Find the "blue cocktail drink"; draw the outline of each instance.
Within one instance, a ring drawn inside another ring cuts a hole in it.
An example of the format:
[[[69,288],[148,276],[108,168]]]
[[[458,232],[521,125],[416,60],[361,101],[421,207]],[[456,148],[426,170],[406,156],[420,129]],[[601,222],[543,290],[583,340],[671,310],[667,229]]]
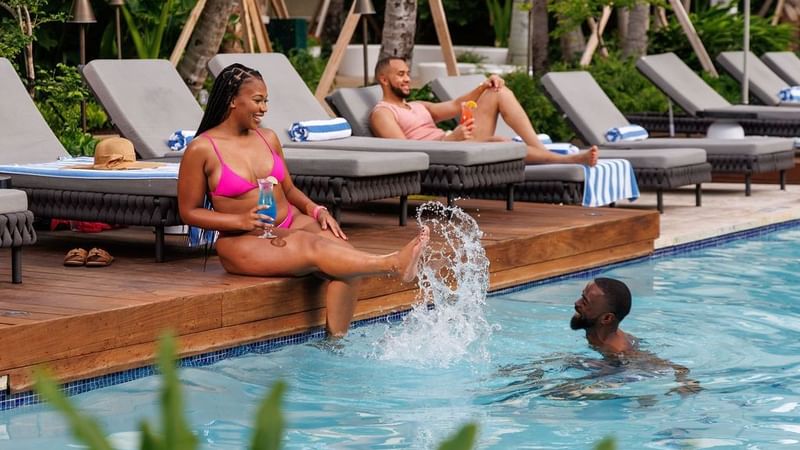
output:
[[[265,238],[274,238],[277,236],[272,233],[273,223],[277,215],[277,208],[273,191],[273,187],[277,180],[273,177],[268,177],[257,180],[259,189],[258,205],[263,207],[258,210],[258,213],[264,215],[268,216],[272,219],[267,222],[270,225],[265,229],[263,234],[258,237]]]

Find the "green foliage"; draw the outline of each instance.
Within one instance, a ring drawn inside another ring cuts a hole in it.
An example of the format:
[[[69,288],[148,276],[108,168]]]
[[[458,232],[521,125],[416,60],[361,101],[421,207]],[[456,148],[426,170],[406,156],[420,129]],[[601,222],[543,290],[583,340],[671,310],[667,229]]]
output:
[[[54,44],[47,34],[40,34],[39,26],[51,22],[63,21],[66,14],[59,12],[53,12],[46,10],[48,2],[44,0],[6,0],[0,2],[9,8],[7,10],[0,5],[0,56],[12,60],[21,53],[25,46],[33,42],[40,41],[46,46]],[[29,25],[33,34],[29,35],[23,32],[17,11],[22,11],[24,19],[30,18]]]
[[[474,424],[466,424],[457,433],[440,444],[437,450],[467,450],[473,448],[477,431],[477,426]]]
[[[309,87],[309,88],[314,93],[325,69],[327,61],[326,59],[315,57],[306,49],[297,48],[289,50],[288,58],[294,68]]]
[[[508,47],[508,42],[510,33],[512,13],[513,4],[513,0],[486,0],[486,5],[489,12],[490,23],[494,30],[496,47]]]
[[[161,409],[161,434],[155,433],[150,424],[144,421],[140,424],[141,439],[140,450],[195,450],[198,446],[198,442],[184,417],[181,394],[180,384],[175,363],[176,359],[175,339],[169,334],[164,334],[160,340],[158,354],[158,366],[164,380],[160,397]],[[89,450],[113,450],[98,422],[80,413],[59,388],[51,375],[45,371],[37,370],[35,374],[36,389],[43,399],[48,402],[66,418],[72,430],[74,437],[84,444]],[[258,407],[250,449],[255,450],[280,450],[285,424],[281,404],[287,385],[279,380]],[[474,444],[477,428],[475,424],[467,424],[452,437],[441,444],[439,450],[470,450]]]
[[[469,51],[465,51],[456,55],[457,62],[463,63],[482,64],[486,61],[487,57],[478,53],[473,52]]]
[[[569,141],[574,137],[574,133],[553,104],[546,96],[537,76],[531,77],[521,71],[517,71],[504,76],[508,88],[514,93],[530,119],[537,133],[547,133],[555,141]]]
[[[89,100],[89,94],[82,80],[77,68],[59,63],[53,71],[39,70],[37,74],[38,81],[35,87],[36,104],[39,110],[59,140],[69,153],[75,156],[86,155],[93,155],[96,142],[91,135],[82,131],[80,115],[80,106],[82,101],[87,100],[87,126],[94,129],[99,128],[106,124],[107,118],[105,114],[97,104]]]
[[[710,86],[729,102],[734,104],[741,103],[741,84],[731,76],[722,72],[719,77],[714,77],[704,71],[700,73],[700,75],[706,83]],[[751,103],[758,103],[751,99]]]
[[[23,49],[33,39],[21,32],[18,22],[15,19],[7,17],[0,17],[0,57],[5,57],[12,61],[21,53]]]
[[[122,7],[122,11],[129,37],[132,41],[138,58],[144,59],[151,58],[163,58],[168,57],[189,13],[195,2],[191,0],[127,0]],[[104,33],[101,47],[104,52],[115,52],[113,42],[115,38],[113,31],[113,24],[109,24]]]
[[[613,4],[614,7],[632,7],[638,0],[559,0],[548,2],[548,10],[559,18],[558,23],[551,35],[557,38],[570,31],[582,25],[590,17],[599,17],[604,6]],[[648,3],[658,5],[665,3],[663,0],[647,0]]]
[[[693,24],[709,55],[716,55],[724,51],[741,50],[743,38],[743,14],[730,14],[726,7],[711,7],[700,12],[690,14]],[[751,18],[751,36],[750,41],[751,51],[758,55],[771,51],[783,51],[789,49],[793,38],[793,33],[791,25],[783,24],[772,26],[768,19],[753,14]],[[699,67],[698,59],[675,16],[671,14],[668,26],[650,33],[649,53],[675,52],[682,60],[695,67]]]
[[[607,437],[595,444],[594,450],[616,450],[617,446],[614,438],[610,437]]]
[[[482,20],[485,9],[485,0],[442,0],[443,7],[446,12],[448,25],[464,26],[475,22],[476,15],[480,15]],[[429,0],[418,0],[417,12],[418,21],[431,19]]]

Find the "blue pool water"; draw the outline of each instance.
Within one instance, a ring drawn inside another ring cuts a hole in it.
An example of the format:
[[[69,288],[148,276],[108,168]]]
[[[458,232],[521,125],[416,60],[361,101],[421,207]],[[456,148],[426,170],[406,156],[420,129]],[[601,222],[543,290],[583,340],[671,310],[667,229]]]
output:
[[[238,449],[247,446],[255,406],[277,378],[289,382],[286,404],[288,426],[285,443],[287,449],[431,448],[467,420],[479,423],[479,449],[586,449],[606,435],[616,436],[620,449],[712,448],[717,449],[800,449],[800,277],[800,229],[794,228],[713,248],[616,267],[602,273],[628,282],[635,296],[632,311],[622,328],[640,338],[643,348],[663,359],[689,368],[704,390],[692,395],[669,393],[681,385],[664,365],[633,364],[620,371],[603,364],[599,355],[587,347],[582,333],[569,330],[572,305],[587,280],[573,279],[490,297],[481,314],[486,324],[457,359],[452,341],[429,330],[431,338],[400,340],[405,324],[379,324],[357,329],[341,344],[327,347],[318,342],[286,347],[272,353],[230,359],[205,367],[181,370],[190,422],[206,449]],[[158,377],[149,377],[73,397],[84,410],[99,418],[120,449],[131,448],[139,419],[157,416]],[[39,405],[0,413],[0,449],[79,449],[59,415]]]

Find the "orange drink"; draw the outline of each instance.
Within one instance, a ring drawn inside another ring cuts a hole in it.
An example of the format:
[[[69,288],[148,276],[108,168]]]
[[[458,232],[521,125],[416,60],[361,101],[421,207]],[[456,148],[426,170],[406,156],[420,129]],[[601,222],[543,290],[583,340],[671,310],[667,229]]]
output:
[[[473,110],[477,107],[477,103],[471,100],[469,101],[461,103],[461,112],[460,123],[463,123],[472,118],[473,118]]]

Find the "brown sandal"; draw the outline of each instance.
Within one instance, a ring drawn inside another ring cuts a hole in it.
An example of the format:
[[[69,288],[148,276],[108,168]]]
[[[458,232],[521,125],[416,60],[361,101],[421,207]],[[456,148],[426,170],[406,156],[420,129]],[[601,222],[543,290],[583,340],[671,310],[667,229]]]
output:
[[[86,267],[102,267],[109,266],[112,262],[114,258],[106,251],[102,249],[98,248],[92,248],[89,252],[86,261]]]
[[[86,264],[88,253],[85,249],[79,248],[75,248],[68,251],[65,256],[63,262],[64,266],[74,267],[83,266]]]

